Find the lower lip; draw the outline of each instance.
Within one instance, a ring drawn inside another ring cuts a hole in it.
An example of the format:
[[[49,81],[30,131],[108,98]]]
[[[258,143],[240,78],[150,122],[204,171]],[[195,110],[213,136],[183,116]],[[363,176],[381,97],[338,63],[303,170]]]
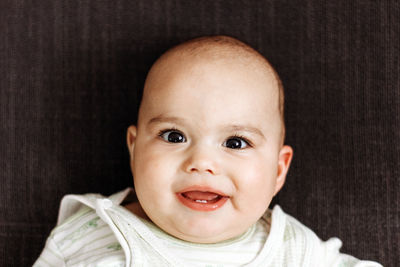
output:
[[[228,197],[221,197],[218,201],[210,203],[202,203],[194,201],[185,197],[180,193],[176,194],[181,203],[191,209],[197,211],[202,211],[206,212],[210,211],[214,211],[220,208],[225,204],[228,199]]]

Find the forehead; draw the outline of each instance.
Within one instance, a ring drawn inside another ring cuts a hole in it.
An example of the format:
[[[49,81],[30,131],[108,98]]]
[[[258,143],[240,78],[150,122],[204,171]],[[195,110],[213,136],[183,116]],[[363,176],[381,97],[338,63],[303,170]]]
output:
[[[180,114],[207,122],[232,120],[253,122],[254,125],[269,121],[278,119],[279,115],[278,101],[279,97],[276,81],[272,73],[250,61],[233,59],[223,59],[183,57],[174,57],[152,69],[146,82],[141,108],[139,114],[139,121],[144,120],[148,121],[155,117],[162,115],[175,115]]]
[[[272,70],[267,63],[262,62],[253,56],[232,53],[220,55],[213,53],[204,52],[199,54],[189,55],[186,53],[169,55],[161,60],[153,66],[146,80],[144,91],[144,95],[152,95],[166,92],[171,93],[179,89],[193,90],[195,88],[212,93],[225,93],[236,90],[236,94],[240,92],[251,94],[257,94],[269,100],[273,99],[279,95],[278,83],[274,75]],[[180,84],[186,87],[180,89]],[[221,85],[217,88],[213,85]],[[213,89],[212,91],[206,89]]]

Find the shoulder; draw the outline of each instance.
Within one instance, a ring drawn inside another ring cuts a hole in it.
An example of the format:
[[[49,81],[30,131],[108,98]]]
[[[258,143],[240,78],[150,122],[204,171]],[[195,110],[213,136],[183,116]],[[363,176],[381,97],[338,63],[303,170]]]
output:
[[[49,237],[55,245],[60,253],[64,257],[65,261],[71,264],[84,262],[88,264],[99,259],[96,255],[118,255],[123,256],[123,251],[121,251],[121,247],[110,227],[98,216],[94,210],[88,207],[84,207],[70,217],[63,223],[55,228],[54,229]]]
[[[83,206],[75,213],[67,218],[60,224],[53,229],[50,235],[53,241],[57,244],[59,248],[63,248],[69,244],[75,243],[79,240],[84,238],[86,234],[92,231],[96,231],[100,230],[104,228],[105,224],[96,213],[96,211],[87,206]]]
[[[98,194],[87,194],[85,195],[68,195],[63,198],[60,208],[58,224],[52,231],[46,242],[45,247],[37,262],[38,266],[42,263],[53,266],[63,266],[58,263],[64,262],[67,266],[98,264],[105,261],[116,263],[123,266],[125,262],[125,258],[124,253],[113,231],[97,214],[95,209],[96,201],[105,198]],[[128,192],[120,192],[109,197],[109,199],[116,204],[120,204],[125,199]]]
[[[279,206],[275,206],[272,213],[271,235],[273,235],[272,230],[280,233],[274,237],[275,239],[279,239],[283,253],[282,257],[287,266],[296,266],[296,263],[302,262],[304,266],[355,266],[359,267],[366,266],[381,266],[380,264],[368,261],[361,261],[352,256],[340,253],[340,249],[343,243],[337,238],[331,238],[327,241],[323,241],[309,228],[293,217],[283,212]]]

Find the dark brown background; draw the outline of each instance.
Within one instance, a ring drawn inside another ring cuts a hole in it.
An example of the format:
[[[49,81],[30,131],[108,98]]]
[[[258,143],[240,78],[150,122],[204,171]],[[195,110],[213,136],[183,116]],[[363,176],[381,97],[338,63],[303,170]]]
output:
[[[286,88],[287,143],[294,147],[295,157],[285,187],[276,200],[285,210],[313,229],[323,240],[335,235],[344,241],[343,251],[361,258],[380,261],[386,266],[397,266],[400,255],[400,167],[400,65],[399,61],[400,39],[400,5],[398,1],[357,1],[283,0],[258,1],[118,0],[114,1],[0,0],[0,266],[29,266],[38,257],[46,238],[55,224],[59,201],[67,193],[99,192],[109,194],[132,185],[125,142],[125,128],[135,120],[138,90],[142,87],[147,70],[160,53],[172,45],[196,36],[215,34],[229,34],[249,43],[267,57],[279,72]]]

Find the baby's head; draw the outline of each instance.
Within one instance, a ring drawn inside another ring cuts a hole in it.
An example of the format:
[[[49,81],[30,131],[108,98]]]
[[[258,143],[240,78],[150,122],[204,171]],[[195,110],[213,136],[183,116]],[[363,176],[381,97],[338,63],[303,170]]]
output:
[[[183,240],[200,243],[213,243],[233,238],[242,234],[261,217],[268,207],[272,198],[283,186],[293,153],[291,147],[282,145],[285,133],[283,115],[283,89],[276,73],[264,57],[249,46],[233,38],[225,36],[214,36],[198,38],[179,45],[169,50],[157,60],[150,70],[145,83],[141,105],[139,111],[137,126],[129,126],[127,137],[135,188],[141,207],[149,218],[164,231]]]

